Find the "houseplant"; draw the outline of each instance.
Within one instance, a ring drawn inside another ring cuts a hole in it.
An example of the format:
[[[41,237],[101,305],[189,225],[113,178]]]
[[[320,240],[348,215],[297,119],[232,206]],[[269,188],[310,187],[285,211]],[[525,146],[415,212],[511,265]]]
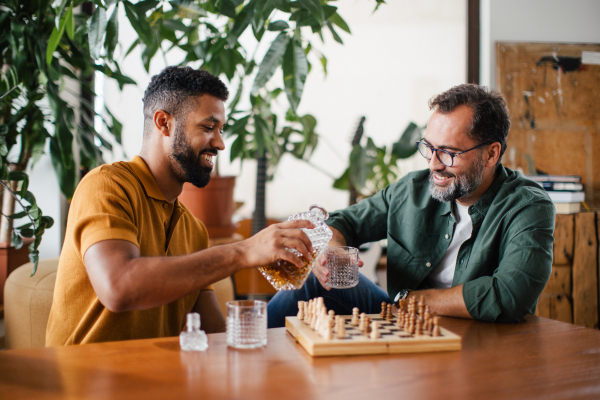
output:
[[[392,144],[391,149],[387,146],[377,147],[371,137],[363,137],[363,130],[362,126],[366,117],[362,117],[352,142],[353,147],[349,157],[348,166],[342,175],[334,181],[333,187],[342,190],[348,190],[350,194],[349,205],[355,204],[361,198],[369,197],[388,186],[399,178],[400,174],[397,164],[398,160],[410,157],[417,152],[416,141],[421,140],[423,128],[418,126],[413,122],[409,123],[396,142]]]
[[[151,60],[157,56],[162,56],[176,49],[180,55],[180,64],[204,69],[224,79],[232,90],[232,98],[228,106],[228,123],[225,130],[233,139],[230,155],[231,160],[259,159],[259,171],[267,170],[269,176],[285,153],[301,159],[308,158],[317,144],[316,119],[310,115],[298,115],[297,110],[311,66],[309,59],[317,60],[326,72],[327,59],[312,46],[311,38],[325,39],[329,35],[338,42],[343,42],[337,30],[350,31],[331,0],[267,0],[216,0],[194,1],[184,0],[139,2],[99,0],[89,28],[101,37],[106,29],[101,22],[122,7],[131,25],[139,36],[128,48],[127,55],[139,45],[144,66],[149,72]],[[181,198],[186,205],[194,197],[200,197],[196,189],[187,184]],[[275,103],[279,100],[279,107],[284,96],[287,100],[283,112],[274,113]],[[256,51],[264,44],[268,45],[268,51],[260,60]],[[277,84],[270,79],[280,70],[283,79]],[[217,177],[202,192],[209,191],[212,186],[222,186]],[[231,200],[205,208],[217,209],[224,204],[233,204]],[[231,218],[229,214],[225,223],[230,224]],[[187,194],[188,190],[196,191],[193,195]],[[265,180],[257,176],[258,183]],[[376,6],[384,2],[376,0]],[[214,217],[218,212],[205,217]]]
[[[28,190],[29,178],[26,169],[48,149],[62,193],[70,200],[80,177],[80,169],[91,169],[102,162],[102,150],[111,150],[113,142],[120,142],[120,123],[107,111],[108,118],[103,120],[111,139],[104,136],[94,128],[94,118],[98,116],[93,107],[93,75],[96,70],[117,80],[120,86],[136,82],[120,73],[119,64],[111,58],[115,47],[115,20],[108,21],[106,39],[102,41],[89,28],[93,19],[89,12],[90,8],[80,0],[66,0],[51,2],[47,0],[21,2],[17,0],[0,0],[0,64],[2,68],[0,76],[0,178],[5,199],[3,207],[3,232],[9,233],[13,247],[20,248],[25,237],[33,239],[29,247],[29,258],[34,263],[33,274],[37,266],[39,245],[45,230],[53,225],[53,218],[44,215],[38,206],[34,194]],[[13,229],[8,222],[24,217],[27,222]],[[94,62],[101,48],[105,49],[104,63]],[[75,98],[75,106],[63,99],[66,94]],[[83,12],[75,15],[74,8],[83,5]],[[21,211],[14,213],[14,200],[20,205]]]

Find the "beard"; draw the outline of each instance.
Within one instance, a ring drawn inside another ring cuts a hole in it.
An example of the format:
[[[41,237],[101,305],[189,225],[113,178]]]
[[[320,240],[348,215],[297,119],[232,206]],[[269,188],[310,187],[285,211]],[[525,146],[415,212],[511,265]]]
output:
[[[202,165],[202,154],[205,153],[217,154],[217,149],[209,148],[205,148],[196,154],[189,143],[186,141],[185,132],[181,128],[181,124],[175,128],[174,136],[173,151],[171,155],[172,159],[174,159],[185,176],[186,181],[199,188],[203,188],[209,183],[212,170],[212,168],[204,167]]]
[[[448,187],[443,188],[436,185],[433,179],[434,171],[430,171],[429,182],[429,190],[431,197],[441,202],[449,202],[466,197],[475,191],[479,187],[483,180],[484,160],[477,158],[473,165],[464,173],[458,176],[449,172],[441,171],[434,172],[438,175],[444,177],[455,177],[454,182]]]

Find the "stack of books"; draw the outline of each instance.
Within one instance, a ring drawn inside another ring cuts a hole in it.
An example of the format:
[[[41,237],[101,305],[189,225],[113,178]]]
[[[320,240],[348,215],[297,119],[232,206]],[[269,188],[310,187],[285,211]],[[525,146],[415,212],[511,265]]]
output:
[[[585,201],[584,187],[580,176],[564,175],[527,175],[528,178],[534,181],[546,190],[554,204],[557,214],[571,214],[580,212],[581,208],[581,203]]]

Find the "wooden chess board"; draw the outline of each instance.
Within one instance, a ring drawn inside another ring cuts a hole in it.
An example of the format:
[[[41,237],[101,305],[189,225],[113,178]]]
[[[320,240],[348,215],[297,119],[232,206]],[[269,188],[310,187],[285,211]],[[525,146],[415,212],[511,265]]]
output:
[[[418,336],[404,332],[395,325],[395,318],[390,321],[381,318],[379,314],[369,315],[371,321],[377,321],[379,325],[380,338],[372,339],[350,324],[351,315],[345,317],[346,336],[342,339],[335,337],[330,340],[325,339],[296,317],[286,317],[286,329],[307,352],[312,356],[356,355],[365,354],[382,354],[451,351],[461,350],[461,337],[440,326],[440,336],[434,337],[427,334]]]

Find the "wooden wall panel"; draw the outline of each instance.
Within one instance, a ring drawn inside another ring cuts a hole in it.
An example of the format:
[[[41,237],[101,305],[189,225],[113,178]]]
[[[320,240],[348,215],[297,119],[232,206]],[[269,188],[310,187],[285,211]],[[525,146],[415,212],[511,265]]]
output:
[[[580,213],[575,215],[575,244],[573,264],[573,315],[575,324],[585,326],[591,328],[598,328],[598,246],[596,234],[596,214],[592,212],[587,213]]]
[[[556,215],[554,236],[555,240],[553,247],[553,265],[566,265],[571,266],[573,258],[574,238],[573,239],[574,229],[574,215]]]
[[[600,102],[597,95],[600,90],[600,65],[582,63],[582,51],[600,52],[600,44],[572,44],[516,43],[501,42],[497,44],[497,88],[505,96],[511,115],[511,128],[508,138],[506,153],[503,158],[503,164],[512,169],[520,168],[526,173],[532,173],[538,169],[550,174],[561,174],[580,175],[585,186],[586,202],[593,207],[600,207]]]

